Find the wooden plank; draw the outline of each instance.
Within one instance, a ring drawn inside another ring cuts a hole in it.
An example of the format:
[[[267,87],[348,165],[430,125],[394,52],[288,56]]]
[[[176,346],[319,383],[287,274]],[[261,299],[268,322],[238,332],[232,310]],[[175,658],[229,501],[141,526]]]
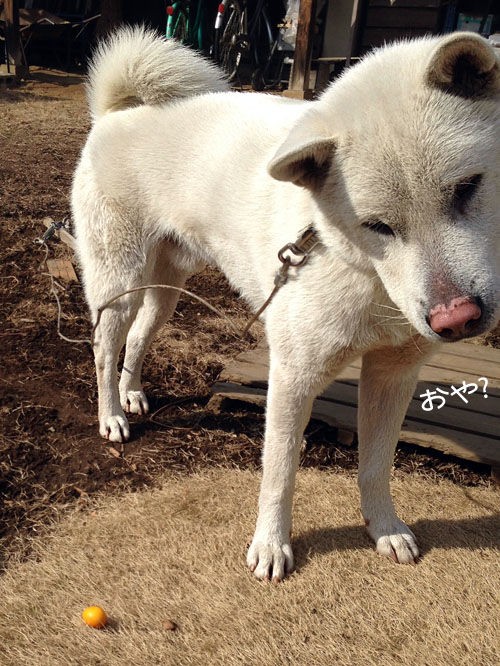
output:
[[[78,279],[71,261],[67,259],[47,259],[46,263],[50,274],[55,278],[63,280],[67,282],[78,282]]]
[[[487,397],[484,396],[482,383],[475,393],[465,395],[467,403],[451,390],[449,384],[429,383],[419,381],[413,399],[416,408],[424,416],[428,410],[424,408],[424,404],[427,409],[430,403],[426,392],[430,391],[432,395],[439,389],[446,391],[442,408],[439,401],[434,400],[431,421],[447,424],[453,424],[462,420],[458,417],[454,417],[449,410],[466,410],[468,419],[479,421],[474,427],[479,431],[486,427],[493,436],[500,431],[500,425],[498,420],[500,413],[500,394],[497,388],[494,392],[488,385],[486,393]],[[347,382],[341,381],[335,382],[328,387],[323,394],[325,398],[333,401],[342,399],[336,393],[340,385],[354,389],[352,399],[344,399],[349,402],[356,404],[358,381]],[[265,384],[249,384],[253,386],[261,387]]]
[[[465,373],[463,374],[482,375],[489,374],[490,378],[500,381],[500,362],[497,360],[495,361],[476,358],[473,352],[471,355],[443,354],[438,352],[429,360],[428,366],[438,369],[448,369],[453,370],[456,374]]]
[[[426,367],[431,366],[435,368],[451,369],[455,371],[469,374],[486,373],[490,373],[492,379],[496,380],[500,379],[500,356],[499,351],[493,348],[473,344],[465,342],[457,342],[443,345],[431,358]],[[352,365],[356,367],[361,367],[361,358],[354,360]]]
[[[457,430],[453,431],[446,427],[438,426],[405,419],[399,440],[415,445],[438,450],[443,453],[474,462],[478,462],[495,466],[500,464],[500,443],[498,438],[492,439],[472,433],[468,433]]]
[[[424,399],[419,396],[425,392],[427,386],[430,390],[435,389],[435,384],[424,384],[419,382],[414,396],[409,405],[407,412],[408,418],[460,430],[479,433],[492,438],[497,438],[500,445],[500,391],[495,394],[490,393],[489,398],[485,399],[482,393],[476,393],[465,396],[469,403],[464,402],[457,396],[442,396],[446,401],[443,407],[438,409],[436,402],[431,412],[423,409]],[[357,384],[352,384],[335,381],[324,392],[320,398],[331,403],[339,403],[353,406],[357,406],[358,388]]]
[[[500,351],[464,343],[454,343],[443,347],[427,365],[423,366],[415,394],[410,404],[401,431],[400,440],[421,446],[435,448],[445,453],[469,460],[482,462],[496,466],[500,466],[500,379],[497,374],[500,363]],[[268,350],[264,340],[256,349],[242,354],[224,369],[214,390],[217,394],[240,400],[248,400],[257,404],[264,404],[268,377]],[[312,416],[335,427],[355,431],[357,427],[357,394],[361,362],[359,357],[339,373],[336,381],[315,401]],[[446,404],[439,410],[436,404],[431,411],[423,410],[423,403],[427,390],[435,391],[438,387],[451,393],[451,386],[460,387],[463,381],[475,383],[478,387],[476,392],[465,396],[467,404],[457,395],[445,396]],[[487,376],[486,399],[483,392],[484,383],[477,381],[480,376]],[[486,364],[493,376],[484,371]],[[476,350],[481,358],[475,359]]]
[[[247,386],[232,382],[225,382],[217,381],[212,387],[214,394],[236,400],[240,400],[261,406],[265,406],[267,393],[266,389]]]
[[[432,358],[430,363],[422,368],[420,374],[421,379],[428,382],[435,382],[452,384],[456,385],[457,381],[461,384],[463,379],[468,383],[472,382],[477,383],[480,377],[487,377],[489,388],[500,388],[500,378],[497,366],[492,364],[489,366],[481,362],[474,366],[471,361],[469,373],[459,367],[453,368],[433,365]]]
[[[227,381],[238,382],[244,384],[261,385],[266,386],[268,379],[268,372],[269,368],[268,361],[268,352],[267,347],[259,346],[255,349],[241,354],[235,359],[229,362],[227,366],[221,371],[219,379],[222,381]]]
[[[464,380],[468,382],[475,381],[482,376],[486,376],[489,381],[489,386],[500,388],[500,369],[499,364],[481,361],[474,363],[474,359],[470,358],[450,357],[450,359],[456,358],[457,360],[455,367],[452,360],[445,362],[441,359],[432,357],[429,361],[421,370],[420,377],[430,382],[434,381],[444,383],[452,383]],[[361,369],[361,357],[351,362],[351,367]]]
[[[488,361],[495,363],[500,364],[500,360],[498,350],[491,347],[472,343],[473,342],[454,342],[456,343],[444,344],[436,356],[446,355],[448,357],[468,357]]]
[[[420,373],[420,381],[429,383],[434,382],[440,385],[451,384],[464,380],[468,382],[476,382],[480,376],[486,376],[488,380],[488,388],[500,389],[500,378],[498,372],[500,364],[500,354],[498,350],[478,347],[464,343],[454,343],[449,347],[454,347],[473,355],[465,357],[447,352],[439,352],[432,357],[427,365],[423,366]],[[256,349],[243,353],[225,367],[220,376],[221,380],[236,380],[245,383],[257,383],[266,384],[268,375],[268,350],[266,345],[263,341]],[[338,374],[337,379],[358,381],[359,377],[359,371],[361,367],[361,357],[355,359]],[[489,361],[488,367],[481,362],[474,366],[474,355],[477,349],[480,356],[486,351]],[[468,367],[470,371],[466,372],[464,367]]]
[[[405,417],[398,440],[426,448],[436,449],[443,453],[471,461],[489,464],[495,467],[500,466],[500,443],[498,439],[461,431],[451,431],[446,427],[419,421]],[[311,418],[319,420],[331,426],[353,432],[357,431],[357,406],[336,403],[332,410],[332,404],[325,400],[319,398],[314,401]],[[250,403],[264,407],[266,400],[266,389],[244,386],[236,383],[224,382],[217,382],[213,387],[214,393],[226,398]]]

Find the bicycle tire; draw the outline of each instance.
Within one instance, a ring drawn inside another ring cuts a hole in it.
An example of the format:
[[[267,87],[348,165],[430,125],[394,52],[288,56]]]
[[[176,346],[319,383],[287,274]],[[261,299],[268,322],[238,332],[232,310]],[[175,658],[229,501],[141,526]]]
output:
[[[264,2],[260,0],[256,7],[256,13],[252,20],[251,26],[249,26],[249,34],[253,61],[256,67],[263,69],[269,58],[271,53],[274,41],[271,25],[269,20]]]
[[[260,92],[266,90],[266,81],[262,69],[258,68],[252,73],[251,80],[251,86],[254,91]]]
[[[246,10],[238,0],[232,0],[226,6],[221,26],[215,30],[214,45],[214,55],[215,59],[226,73],[229,83],[237,77],[242,58],[243,51],[248,48],[248,40],[246,35],[242,32],[242,28],[246,23]]]
[[[276,65],[277,37],[274,36],[267,10],[265,0],[258,0],[254,16],[249,31],[250,37],[252,58],[255,68],[252,73],[251,80],[251,85],[253,90],[260,91],[274,87],[279,80],[282,67],[280,62],[277,67],[276,73],[273,71]]]
[[[251,81],[252,88],[257,91],[281,88],[283,70],[285,62],[285,51],[278,49],[278,40],[276,39],[273,44],[265,62],[262,62],[252,74]]]

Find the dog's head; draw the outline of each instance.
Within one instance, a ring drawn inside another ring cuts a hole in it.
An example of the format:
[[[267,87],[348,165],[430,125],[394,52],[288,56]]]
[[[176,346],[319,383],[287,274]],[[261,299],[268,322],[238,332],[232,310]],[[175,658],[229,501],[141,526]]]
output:
[[[494,325],[500,313],[500,236],[499,213],[500,140],[499,115],[500,69],[494,50],[484,38],[468,33],[456,33],[444,38],[425,39],[391,45],[373,53],[331,86],[292,131],[268,167],[272,176],[310,189],[319,210],[319,230],[326,244],[337,242],[339,233],[348,238],[353,251],[372,263],[390,297],[420,333],[430,339],[455,340],[483,333]]]

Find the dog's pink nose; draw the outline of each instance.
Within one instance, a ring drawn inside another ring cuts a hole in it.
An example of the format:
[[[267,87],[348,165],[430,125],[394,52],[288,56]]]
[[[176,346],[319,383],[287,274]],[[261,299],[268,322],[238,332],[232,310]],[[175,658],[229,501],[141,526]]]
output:
[[[428,322],[433,331],[445,339],[455,340],[469,335],[474,322],[480,319],[482,315],[482,311],[477,303],[465,297],[455,297],[447,305],[440,304],[432,308],[429,313]]]

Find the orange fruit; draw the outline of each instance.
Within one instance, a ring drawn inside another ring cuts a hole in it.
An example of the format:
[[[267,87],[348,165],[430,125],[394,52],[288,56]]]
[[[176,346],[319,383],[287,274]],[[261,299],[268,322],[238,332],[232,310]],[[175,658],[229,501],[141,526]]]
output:
[[[106,613],[101,607],[97,606],[91,606],[84,609],[82,613],[82,618],[85,623],[89,626],[99,629],[103,628],[106,624],[108,619]]]

